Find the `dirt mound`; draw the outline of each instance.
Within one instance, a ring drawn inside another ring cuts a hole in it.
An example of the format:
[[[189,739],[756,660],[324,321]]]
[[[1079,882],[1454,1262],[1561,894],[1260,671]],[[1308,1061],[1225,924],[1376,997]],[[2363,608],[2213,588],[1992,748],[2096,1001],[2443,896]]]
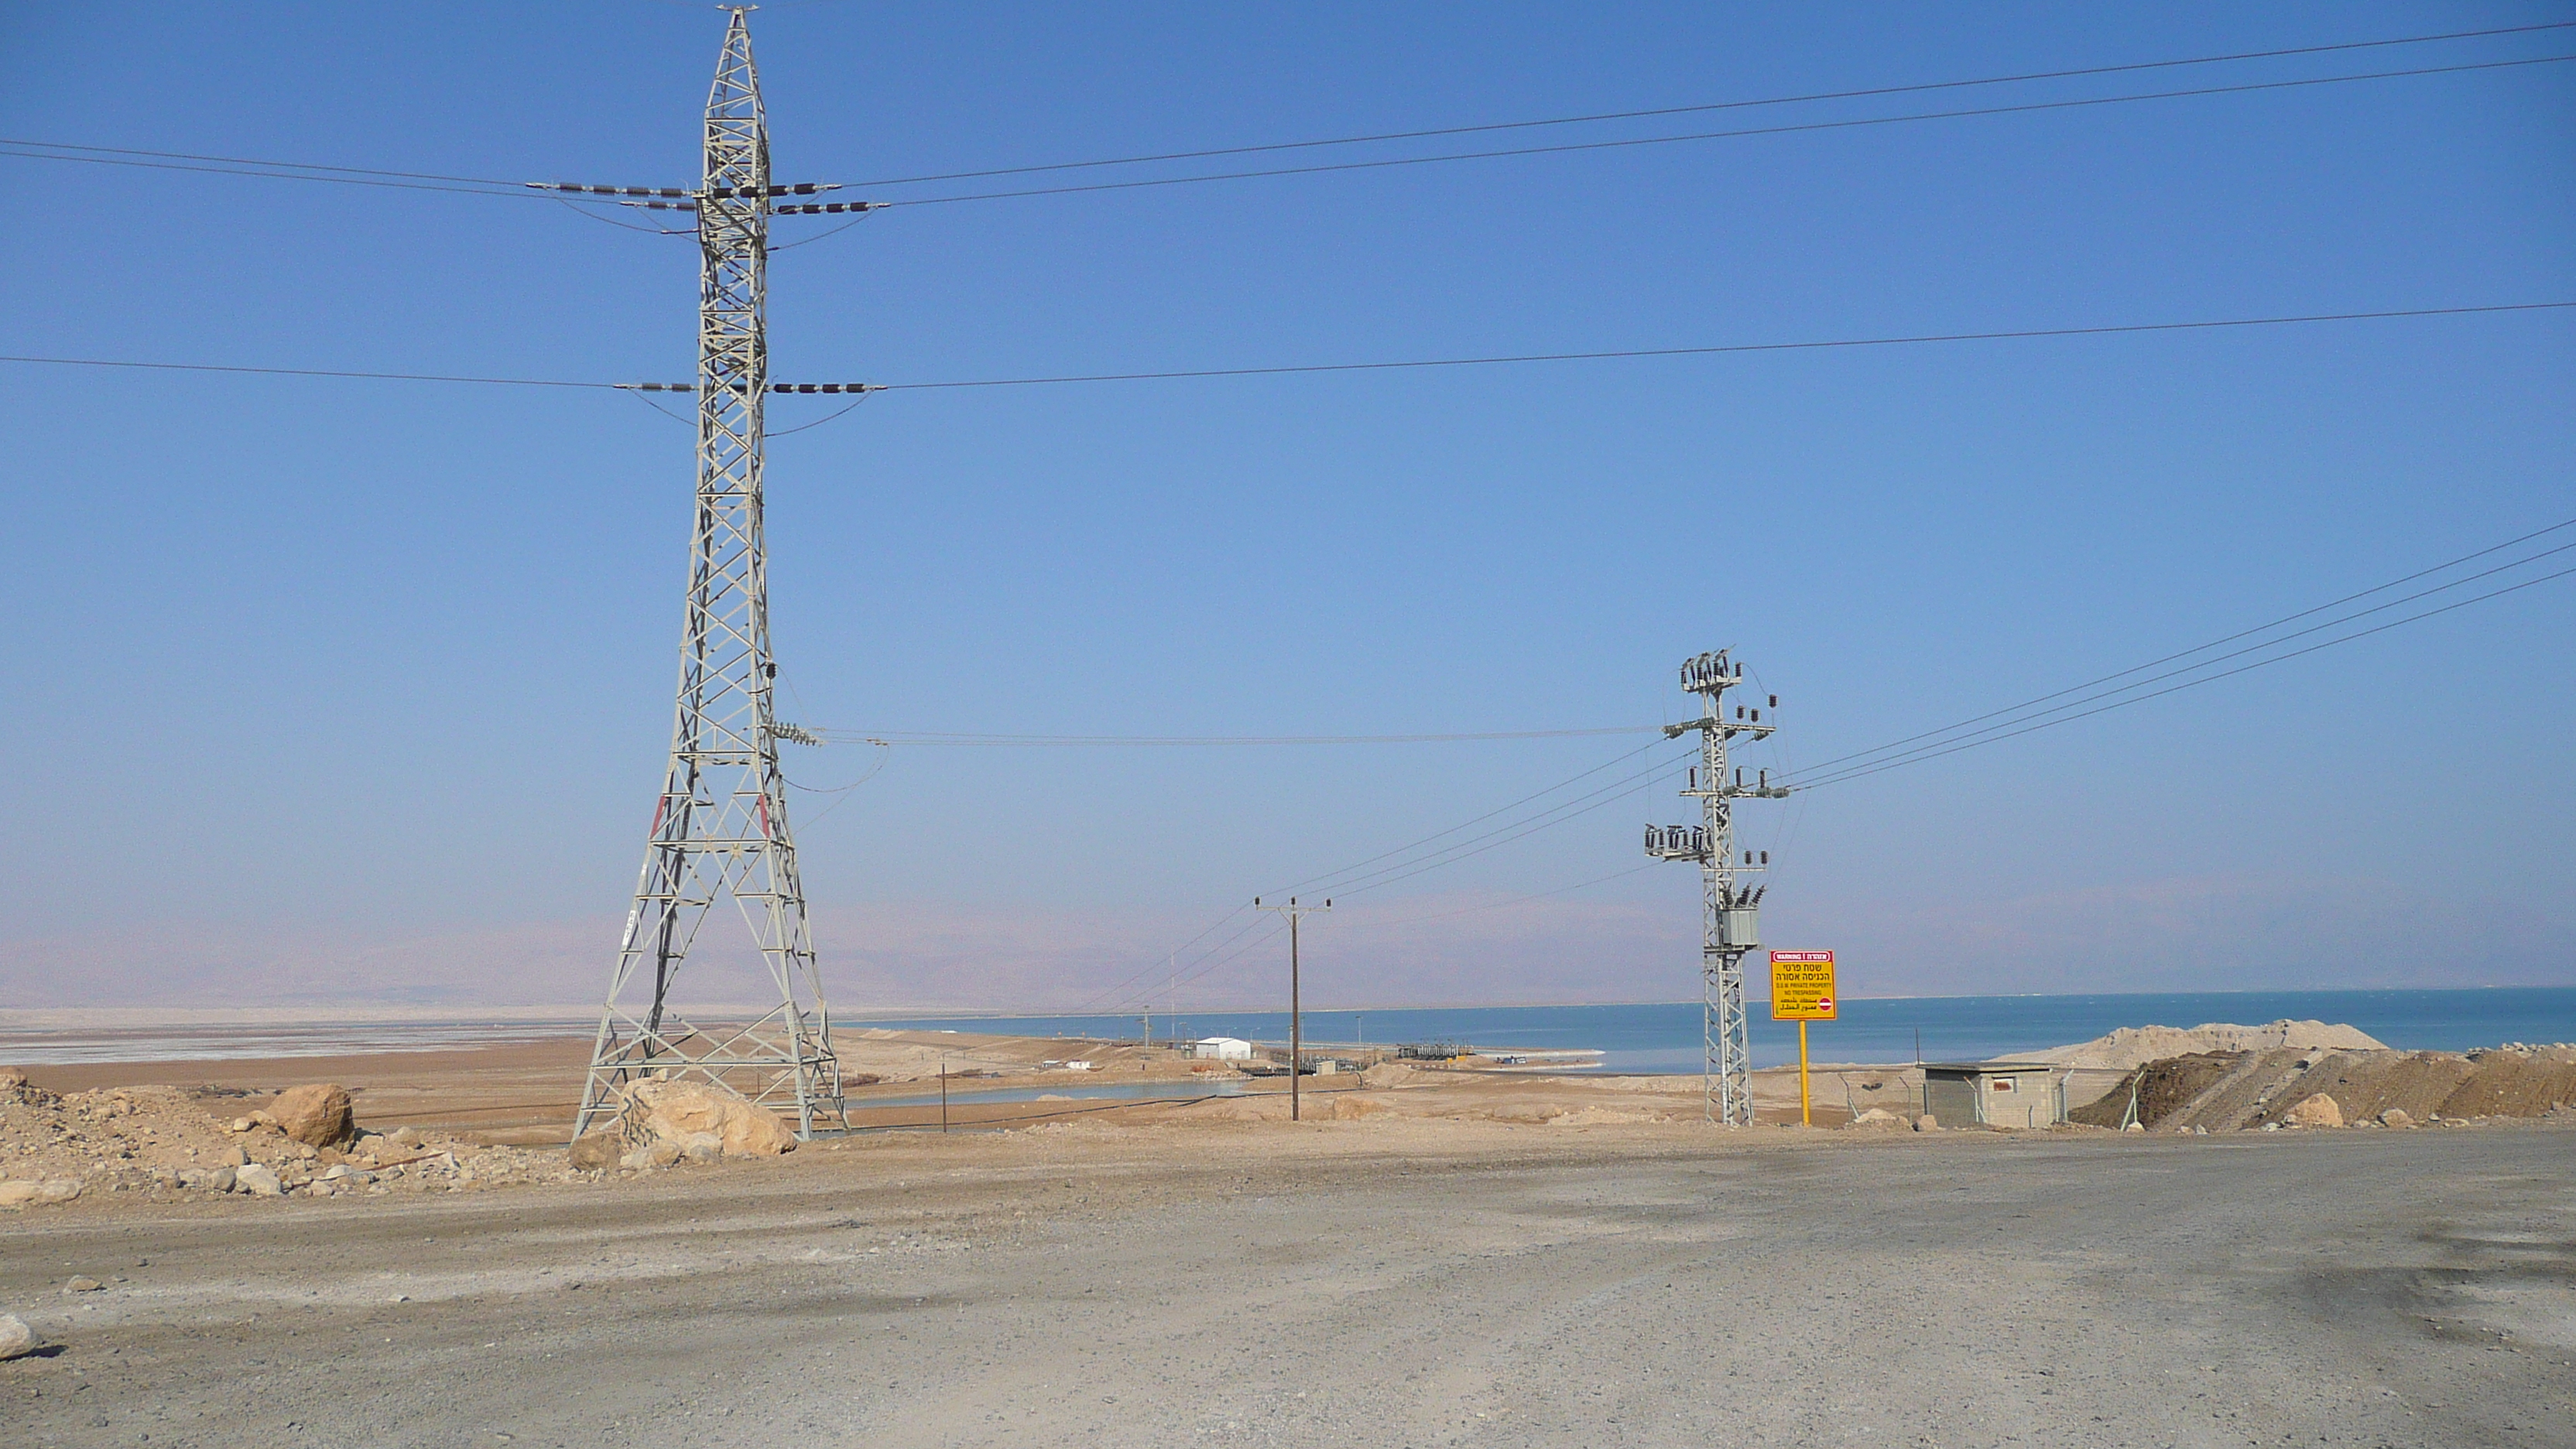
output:
[[[2044,1061],[2068,1066],[2132,1070],[2154,1061],[2211,1053],[2246,1053],[2290,1048],[2382,1051],[2386,1045],[2351,1026],[2284,1019],[2258,1026],[2211,1023],[2188,1029],[2152,1025],[2120,1028],[2092,1041],[2023,1054],[2022,1059]]]
[[[1372,1065],[1359,1074],[1362,1081],[1370,1088],[1379,1089],[1455,1081],[1454,1074],[1428,1072],[1402,1062],[1388,1061]]]
[[[2226,1079],[2241,1064],[2244,1054],[2203,1052],[2169,1058],[2142,1065],[2112,1091],[2093,1102],[2069,1111],[2069,1120],[2082,1124],[2117,1129],[2134,1120],[2152,1129],[2174,1117],[2196,1099]]]
[[[2576,1047],[2490,1049],[2468,1053],[2287,1049],[2197,1053],[2145,1063],[2099,1100],[2070,1112],[2073,1121],[2116,1129],[2132,1116],[2152,1131],[2188,1130],[2227,1131],[2270,1127],[2321,1127],[2328,1115],[2323,1105],[2305,1106],[2313,1099],[2330,1099],[2340,1124],[2375,1125],[2394,1112],[2401,1121],[2423,1122],[2535,1116],[2576,1103]]]
[[[2417,1122],[2536,1116],[2576,1102],[2576,1046],[2526,1049],[2490,1049],[2464,1054],[2395,1052],[2335,1055],[2304,1075],[2297,1093],[2276,1099],[2274,1117],[2282,1117],[2303,1098],[2317,1094],[2333,1098],[2346,1123],[2373,1121],[2394,1110]]]

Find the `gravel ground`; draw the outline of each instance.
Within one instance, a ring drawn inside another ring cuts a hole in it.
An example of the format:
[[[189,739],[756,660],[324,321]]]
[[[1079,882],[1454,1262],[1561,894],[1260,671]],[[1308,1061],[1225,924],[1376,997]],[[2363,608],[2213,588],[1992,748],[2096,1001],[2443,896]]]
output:
[[[75,1445],[943,1445],[1252,1443],[1318,1445],[2576,1445],[2576,1131],[2566,1126],[2185,1138],[2065,1134],[1722,1134],[1694,1126],[1575,1129],[1360,1122],[869,1139],[764,1163],[681,1169],[646,1181],[378,1200],[69,1205],[0,1224],[0,1300],[61,1347],[0,1367],[0,1443]]]

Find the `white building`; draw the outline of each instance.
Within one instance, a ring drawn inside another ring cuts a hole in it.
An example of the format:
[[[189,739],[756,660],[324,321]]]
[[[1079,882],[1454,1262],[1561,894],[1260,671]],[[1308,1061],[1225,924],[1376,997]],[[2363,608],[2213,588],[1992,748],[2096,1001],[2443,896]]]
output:
[[[1224,1061],[1249,1060],[1253,1054],[1252,1043],[1243,1039],[1218,1036],[1200,1039],[1194,1044],[1193,1055],[1198,1058]]]

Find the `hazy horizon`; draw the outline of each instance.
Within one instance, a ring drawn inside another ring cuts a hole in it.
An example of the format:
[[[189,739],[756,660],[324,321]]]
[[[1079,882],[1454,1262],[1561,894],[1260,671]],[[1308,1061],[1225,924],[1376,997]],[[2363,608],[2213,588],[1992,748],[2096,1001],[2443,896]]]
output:
[[[1285,943],[1237,934],[1245,907],[1578,777],[1618,786],[1557,825],[1354,891],[1306,927],[1306,1000],[1687,999],[1698,988],[1698,880],[1639,854],[1640,827],[1685,819],[1678,744],[1619,761],[1685,709],[1674,666],[1719,646],[1748,661],[1781,733],[1744,762],[1786,774],[2078,685],[2576,518],[2576,312],[2557,311],[1497,367],[879,393],[828,427],[823,398],[774,402],[766,516],[782,705],[799,724],[842,731],[1198,737],[1636,730],[1627,736],[1124,748],[790,747],[785,765],[828,996],[1041,1012],[1172,997],[1183,1011],[1284,995]],[[604,991],[667,753],[691,503],[689,428],[617,392],[0,365],[16,558],[0,584],[23,764],[1,804],[0,1008],[347,1000],[595,1001]],[[2576,301],[2576,64],[2545,64],[1979,117],[883,211],[774,258],[768,324],[780,379],[897,383],[1794,342]],[[2576,980],[2576,583],[2564,579],[2119,711],[1742,809],[1746,845],[1772,853],[1769,944],[1834,951],[1855,997],[2561,983]],[[2055,71],[2562,21],[2563,9],[2488,3],[2137,9],[1185,8],[1097,13],[821,6],[752,15],[778,174],[884,200],[950,194],[895,178]],[[0,234],[14,355],[614,382],[690,375],[695,244],[603,225],[555,202],[0,156],[46,219]],[[209,9],[148,3],[0,15],[0,125],[56,143],[461,176],[666,186],[691,179],[721,12],[680,6]],[[1446,140],[1433,150],[1618,139],[2553,56],[2563,31]],[[680,982],[684,1001],[748,990],[740,923],[719,906]],[[1046,171],[952,193],[1132,174]]]

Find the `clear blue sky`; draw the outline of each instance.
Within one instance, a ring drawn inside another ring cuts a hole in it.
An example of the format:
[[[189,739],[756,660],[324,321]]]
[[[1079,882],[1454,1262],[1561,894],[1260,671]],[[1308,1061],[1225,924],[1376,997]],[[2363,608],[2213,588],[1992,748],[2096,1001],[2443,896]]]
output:
[[[1821,353],[891,395],[772,449],[775,633],[799,718],[840,728],[1168,735],[1510,730],[1649,724],[1678,716],[1677,661],[1733,645],[1778,695],[1787,761],[1837,756],[2112,671],[2576,515],[2576,315],[2566,312]],[[688,430],[612,393],[0,367],[12,562],[0,586],[19,769],[0,802],[0,1005],[356,999],[580,1002],[602,986],[666,748],[688,514]],[[780,378],[889,382],[1790,340],[2576,299],[2576,64],[1556,156],[894,210],[774,261],[772,342]],[[1745,812],[1781,863],[1766,922],[1777,945],[1838,948],[1851,993],[2576,981],[2575,579],[2160,701]],[[1014,8],[827,3],[762,10],[753,21],[781,178],[845,180],[1716,101],[2574,19],[2567,5]],[[807,887],[843,1003],[1072,1006],[1250,897],[1477,815],[1638,744],[1600,738],[1463,745],[1126,751],[900,750],[842,806],[802,800]],[[16,202],[0,244],[9,354],[617,380],[689,376],[695,252],[545,203],[0,158]],[[16,138],[538,180],[687,185],[721,13],[638,4],[9,8],[0,130]],[[1695,885],[1679,865],[1514,903],[1638,864],[1637,826],[1685,814],[1661,789],[1353,902],[1313,935],[1310,1004],[1681,998],[1695,994]],[[2564,33],[1539,134],[1578,140],[2576,52]],[[1275,962],[1260,952],[1201,977],[1183,1005],[1267,1004]],[[871,762],[839,749],[790,759],[800,781],[839,785]]]

